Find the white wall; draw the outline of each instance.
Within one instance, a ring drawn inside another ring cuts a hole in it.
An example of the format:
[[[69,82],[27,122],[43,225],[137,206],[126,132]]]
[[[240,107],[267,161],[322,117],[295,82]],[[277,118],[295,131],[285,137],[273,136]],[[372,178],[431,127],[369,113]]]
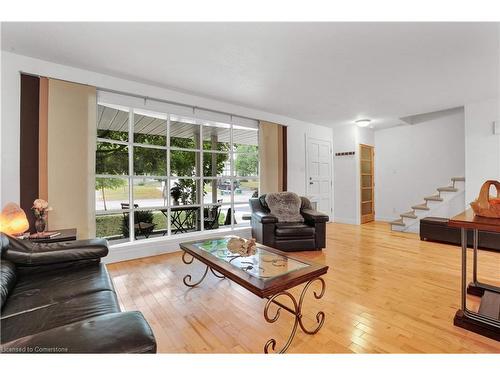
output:
[[[165,100],[234,114],[251,118],[273,122],[288,126],[288,190],[301,194],[305,194],[305,135],[317,138],[332,140],[332,129],[316,125],[287,117],[237,105],[171,90],[72,67],[2,51],[1,56],[1,73],[2,77],[1,96],[2,113],[1,118],[1,168],[0,201],[1,205],[8,201],[19,202],[19,132],[20,84],[19,73],[23,72],[91,85],[103,89],[113,90]]]
[[[423,203],[423,198],[436,193],[435,188],[450,185],[450,177],[463,176],[465,172],[464,131],[464,117],[463,110],[453,114],[414,125],[401,126],[375,131],[375,211],[377,220],[393,220],[399,217],[400,213],[409,211],[412,205]]]
[[[466,190],[465,203],[468,208],[470,202],[477,198],[481,185],[488,179],[500,180],[500,135],[493,135],[493,121],[500,121],[500,104],[499,99],[492,99],[484,101],[465,105],[465,158]]]
[[[356,209],[356,203],[357,167],[356,156],[335,156],[336,153],[345,152],[356,151],[356,138],[357,130],[355,125],[345,125],[334,128],[333,141],[334,167],[333,165],[334,176],[333,180],[334,190],[334,221],[342,223],[357,224]]]
[[[334,135],[333,149],[334,157],[334,221],[342,223],[355,224],[360,224],[360,177],[359,144],[374,145],[374,133],[373,129],[367,128],[361,128],[353,124],[354,125],[341,125],[333,129]],[[335,156],[335,153],[342,152],[349,152],[354,151],[356,155],[350,156]]]

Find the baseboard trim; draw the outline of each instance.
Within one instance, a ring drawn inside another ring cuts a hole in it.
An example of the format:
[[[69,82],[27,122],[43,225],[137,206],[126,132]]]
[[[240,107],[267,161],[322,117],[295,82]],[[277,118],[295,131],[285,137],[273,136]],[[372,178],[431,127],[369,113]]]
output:
[[[377,221],[390,222],[398,218],[397,217],[396,215],[393,217],[386,217],[376,216],[375,219]]]
[[[245,227],[246,228],[224,229],[214,231],[197,233],[186,235],[177,236],[174,238],[159,238],[135,241],[130,243],[124,243],[110,246],[109,255],[102,259],[103,263],[107,264],[157,255],[171,253],[179,251],[179,243],[199,239],[215,238],[227,235],[235,235],[248,238],[251,236],[251,228]]]
[[[349,218],[345,218],[335,217],[334,218],[333,222],[347,224],[351,224],[356,225],[357,223],[356,219]]]

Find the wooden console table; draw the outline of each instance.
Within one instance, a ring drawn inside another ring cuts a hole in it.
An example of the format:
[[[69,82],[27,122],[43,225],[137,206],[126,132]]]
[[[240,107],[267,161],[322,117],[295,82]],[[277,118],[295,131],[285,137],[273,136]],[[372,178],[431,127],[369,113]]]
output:
[[[471,209],[469,209],[449,220],[448,224],[449,226],[461,229],[462,262],[461,283],[461,308],[457,312],[454,319],[454,325],[458,326],[494,339],[500,341],[500,287],[483,283],[478,280],[477,271],[478,235],[479,230],[500,233],[500,219],[488,218],[476,216]],[[473,230],[473,278],[471,283],[467,287],[467,230]],[[466,301],[467,293],[482,297],[479,311],[475,312],[468,309]]]

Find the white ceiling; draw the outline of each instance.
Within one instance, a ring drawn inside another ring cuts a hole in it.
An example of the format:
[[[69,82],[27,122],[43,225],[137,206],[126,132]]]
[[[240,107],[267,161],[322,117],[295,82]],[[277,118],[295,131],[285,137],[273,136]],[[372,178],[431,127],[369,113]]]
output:
[[[499,23],[2,23],[2,49],[17,53],[166,87],[259,109],[314,123],[330,126],[351,122],[359,118],[371,118],[376,128],[390,126],[400,123],[399,117],[460,106],[466,103],[496,96],[499,85]]]

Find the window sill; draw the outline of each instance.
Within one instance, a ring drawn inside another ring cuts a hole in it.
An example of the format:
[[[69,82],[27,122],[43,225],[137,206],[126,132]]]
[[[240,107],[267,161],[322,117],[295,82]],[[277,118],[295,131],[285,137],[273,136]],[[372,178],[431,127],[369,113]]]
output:
[[[251,235],[251,226],[247,226],[235,227],[234,229],[228,228],[223,228],[214,230],[173,235],[169,237],[160,237],[148,239],[144,239],[111,245],[109,255],[101,261],[107,264],[128,260],[158,255],[180,251],[179,243],[200,239],[205,239],[219,237],[229,235],[234,235],[249,238]]]

